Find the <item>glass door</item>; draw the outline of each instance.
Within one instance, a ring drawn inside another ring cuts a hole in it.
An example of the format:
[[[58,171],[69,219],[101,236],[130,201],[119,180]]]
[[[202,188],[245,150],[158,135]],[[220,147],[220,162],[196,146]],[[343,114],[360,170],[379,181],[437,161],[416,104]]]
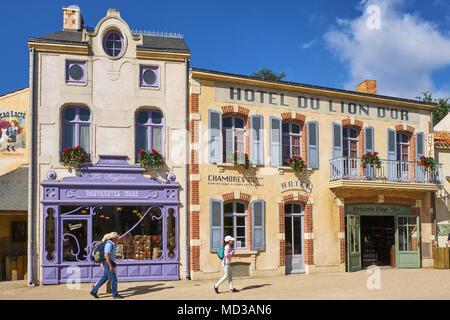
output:
[[[347,215],[347,270],[350,272],[358,271],[361,270],[361,257],[360,234],[360,216],[356,215]]]
[[[305,273],[304,244],[304,219],[302,206],[299,204],[285,204],[285,237],[286,271],[287,274],[292,273]]]
[[[420,237],[419,226],[419,218],[415,216],[396,216],[396,260],[397,268],[420,268],[420,246],[419,241]]]

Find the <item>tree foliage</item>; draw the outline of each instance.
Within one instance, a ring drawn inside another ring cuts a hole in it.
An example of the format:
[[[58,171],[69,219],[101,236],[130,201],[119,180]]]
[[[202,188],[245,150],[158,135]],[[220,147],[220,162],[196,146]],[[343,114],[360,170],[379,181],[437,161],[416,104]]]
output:
[[[449,103],[450,98],[443,98],[435,99],[432,98],[432,94],[430,92],[426,91],[427,92],[422,92],[423,96],[421,97],[419,96],[415,98],[424,102],[438,104],[437,108],[433,110],[433,126],[434,126],[438,123],[447,115],[450,110],[450,101]]]
[[[277,74],[273,71],[267,67],[264,68],[260,68],[257,72],[252,73],[251,76],[259,78],[265,80],[276,80],[278,81],[283,79],[286,75],[283,71],[279,74]]]

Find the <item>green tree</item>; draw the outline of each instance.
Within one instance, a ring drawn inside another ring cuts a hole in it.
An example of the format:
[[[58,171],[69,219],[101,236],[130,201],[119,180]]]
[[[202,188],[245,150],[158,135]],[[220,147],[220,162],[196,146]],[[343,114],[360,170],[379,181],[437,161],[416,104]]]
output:
[[[284,78],[287,75],[283,72],[277,75],[274,71],[271,70],[267,67],[263,68],[261,68],[256,72],[252,73],[251,76],[259,78],[265,80],[276,80],[278,81]]]
[[[426,91],[427,92],[422,92],[423,96],[421,97],[419,96],[415,98],[424,102],[438,104],[437,108],[433,110],[433,126],[434,126],[438,123],[447,115],[450,110],[450,104],[449,102],[450,98],[445,98],[434,99],[432,98],[432,94],[430,92]]]

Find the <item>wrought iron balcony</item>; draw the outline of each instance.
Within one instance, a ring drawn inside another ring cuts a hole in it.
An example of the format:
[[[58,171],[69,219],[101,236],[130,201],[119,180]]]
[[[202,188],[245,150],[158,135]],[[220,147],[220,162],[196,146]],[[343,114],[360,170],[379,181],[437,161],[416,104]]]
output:
[[[442,164],[437,164],[434,171],[426,167],[413,162],[407,162],[392,160],[380,160],[381,163],[379,167],[375,165],[367,165],[365,169],[361,167],[361,162],[359,158],[339,157],[330,160],[330,176],[329,181],[346,180],[382,181],[389,182],[435,184],[443,184],[443,179]]]

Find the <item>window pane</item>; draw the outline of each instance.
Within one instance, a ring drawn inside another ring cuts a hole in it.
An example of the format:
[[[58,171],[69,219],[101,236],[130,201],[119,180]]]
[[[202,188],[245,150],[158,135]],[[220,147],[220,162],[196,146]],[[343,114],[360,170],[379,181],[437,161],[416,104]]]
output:
[[[86,108],[80,108],[79,111],[79,117],[80,121],[89,121],[90,119],[90,110]]]
[[[87,152],[85,153],[90,153],[90,142],[89,144],[90,137],[89,132],[90,126],[88,125],[81,125],[80,128],[80,146]]]
[[[293,212],[296,213],[301,213],[301,205],[297,204],[293,204]]]
[[[138,127],[137,142],[137,148],[138,152],[142,149],[147,150],[147,128],[145,127]]]
[[[232,118],[230,117],[227,117],[223,118],[223,127],[226,128],[231,128],[232,126]]]
[[[292,124],[292,133],[299,134],[300,132],[300,126],[296,124]]]
[[[229,203],[225,203],[224,206],[224,213],[232,213],[233,211],[233,203],[231,202],[227,202]]]
[[[228,235],[233,236],[233,228],[232,226],[230,227],[225,227],[224,230],[224,237]]]
[[[159,152],[163,151],[162,150],[162,135],[161,137],[162,132],[162,128],[160,127],[153,127],[152,130],[152,148],[153,148]]]
[[[159,112],[153,111],[152,114],[152,123],[155,124],[161,124],[162,120],[162,114]]]
[[[283,123],[282,128],[282,132],[285,133],[289,133],[290,129],[289,131],[289,123]]]
[[[357,133],[356,130],[352,129],[350,129],[350,138],[356,138],[357,137]]]
[[[87,254],[85,250],[87,247],[87,239],[88,233],[86,220],[63,220],[63,261],[85,261],[87,257]]]
[[[236,226],[246,227],[245,226],[245,216],[237,216],[236,219]]]
[[[402,136],[402,142],[404,143],[408,143],[409,141],[409,136],[405,134],[400,135]]]
[[[64,115],[64,120],[69,121],[73,121],[75,118],[75,113],[76,115],[75,108],[67,108],[66,110],[65,108]]]
[[[237,227],[236,230],[236,236],[239,237],[245,237],[245,228],[243,227]]]
[[[146,111],[140,111],[138,115],[138,122],[142,124],[143,124],[147,123],[148,119],[148,112]]]
[[[302,252],[302,248],[301,229],[301,217],[294,217],[294,254],[301,254]]]
[[[231,216],[225,216],[224,219],[224,226],[227,227],[233,227],[233,217]]]
[[[69,147],[74,147],[74,125],[70,124],[64,124],[63,127],[63,149],[65,149]]]
[[[239,213],[245,213],[245,205],[241,203],[236,203],[236,212]]]
[[[244,128],[244,120],[239,118],[235,118],[235,128]]]
[[[293,213],[292,212],[292,204],[285,204],[285,214]]]
[[[292,228],[291,221],[292,221],[291,217],[286,217],[285,220],[285,251],[286,255],[292,255],[293,251],[292,244]]]
[[[174,209],[169,207],[168,211],[167,224],[167,244],[168,254],[169,258],[173,258],[175,254],[176,244],[176,227],[174,213]]]

